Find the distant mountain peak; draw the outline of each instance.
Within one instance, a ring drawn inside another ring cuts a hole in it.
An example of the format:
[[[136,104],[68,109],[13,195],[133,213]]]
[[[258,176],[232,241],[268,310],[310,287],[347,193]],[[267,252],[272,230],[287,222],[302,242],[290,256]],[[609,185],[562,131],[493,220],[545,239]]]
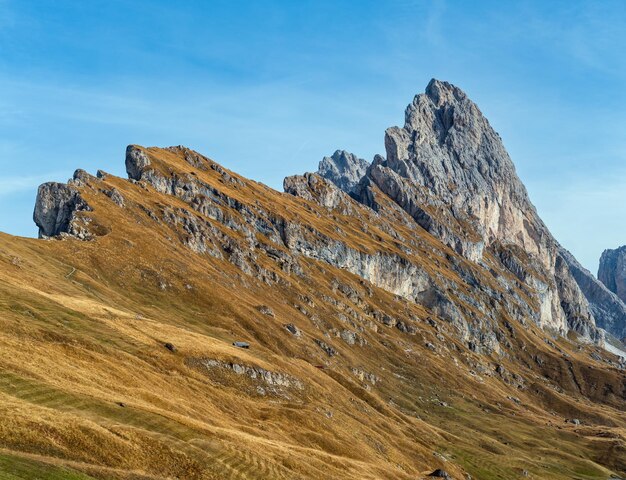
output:
[[[325,157],[320,161],[318,169],[318,174],[334,183],[341,189],[347,192],[353,192],[360,180],[365,174],[369,165],[366,160],[359,158],[355,155],[344,150],[336,150],[331,157]]]
[[[607,288],[618,296],[621,300],[626,302],[626,245],[615,249],[608,249],[603,252],[601,256],[598,274],[598,278]],[[626,328],[624,333],[626,336]]]

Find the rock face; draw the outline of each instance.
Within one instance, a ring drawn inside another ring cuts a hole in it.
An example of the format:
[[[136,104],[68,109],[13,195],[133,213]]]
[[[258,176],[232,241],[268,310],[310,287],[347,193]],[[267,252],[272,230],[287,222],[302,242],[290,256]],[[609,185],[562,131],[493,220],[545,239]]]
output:
[[[606,249],[601,256],[599,269],[598,278],[609,290],[617,295],[622,301],[626,301],[626,245],[615,249]]]
[[[590,272],[580,265],[578,261],[568,251],[563,251],[562,253],[568,264],[570,270],[580,288],[589,302],[590,308],[596,320],[596,325],[619,338],[626,338],[626,304],[613,292],[597,279]]]
[[[43,238],[56,236],[62,233],[67,233],[71,235],[81,236],[84,232],[77,224],[77,218],[76,213],[80,211],[85,211],[90,209],[75,186],[54,182],[50,182],[41,185],[38,190],[33,217],[34,221],[39,228],[39,237]]]
[[[318,174],[323,177],[329,180],[342,190],[349,193],[353,192],[361,179],[365,174],[368,167],[369,163],[363,159],[359,158],[355,155],[343,150],[338,150],[330,157],[325,157],[319,162]]]
[[[126,150],[125,165],[129,179],[138,180],[140,179],[142,170],[150,164],[149,160],[145,153],[134,145],[129,145]]]
[[[385,132],[386,161],[376,161],[372,168],[382,170],[389,169],[411,184],[423,187],[426,197],[435,196],[435,204],[445,204],[459,222],[466,223],[485,240],[486,245],[505,238],[511,238],[529,253],[538,253],[540,248],[534,231],[524,225],[524,220],[537,224],[535,211],[508,155],[499,137],[474,103],[458,88],[446,82],[432,80],[427,87],[425,94],[417,95],[405,111],[405,127],[391,127]],[[383,175],[371,175],[375,180]],[[543,225],[531,225],[537,227],[544,229]]]

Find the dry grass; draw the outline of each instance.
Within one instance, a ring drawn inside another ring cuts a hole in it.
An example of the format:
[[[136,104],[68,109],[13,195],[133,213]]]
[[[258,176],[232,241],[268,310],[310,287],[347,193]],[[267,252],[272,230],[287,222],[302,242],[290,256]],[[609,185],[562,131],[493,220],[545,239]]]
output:
[[[402,318],[409,313],[422,320],[432,313],[367,284],[351,274],[311,260],[301,259],[305,274],[271,286],[244,274],[228,262],[193,253],[179,242],[179,232],[150,219],[139,205],[157,212],[164,205],[188,208],[181,200],[108,176],[104,183],[122,191],[128,208],[119,208],[95,188],[84,188],[94,222],[111,233],[90,242],[33,240],[0,235],[0,478],[91,478],[288,479],[313,478],[362,479],[416,479],[441,466],[460,479],[466,472],[479,479],[520,479],[525,469],[533,479],[606,479],[611,472],[626,472],[624,373],[589,358],[589,352],[564,339],[557,341],[561,353],[544,342],[545,332],[515,324],[515,358],[480,357],[466,350],[445,322],[439,321],[446,342],[437,341],[435,328],[424,322],[417,322],[418,332],[411,336],[369,320],[357,324],[366,346],[350,345],[329,333],[347,328],[338,315],[350,309],[368,320],[367,312],[331,286],[334,279],[359,291],[367,304]],[[375,215],[363,208],[356,216],[329,213],[319,207],[244,179],[245,185],[225,184],[214,170],[193,172],[231,197],[288,218],[299,218],[334,239],[340,226],[343,240],[359,250],[401,252]],[[453,253],[424,232],[398,224],[398,235],[415,238],[418,252],[414,259],[427,271],[457,280],[461,288],[466,288],[444,257]],[[303,388],[285,387],[272,392],[267,384],[224,369],[199,368],[193,359],[215,359],[287,374],[302,381]],[[160,150],[150,150],[166,173],[192,171],[179,155]],[[527,379],[527,388],[520,391],[492,374],[496,362]],[[330,358],[314,343],[317,338],[333,346],[340,354]],[[359,380],[352,368],[374,374],[380,380],[374,384]],[[495,282],[459,258],[462,265],[496,288]],[[303,333],[296,339],[283,327],[293,322]],[[232,347],[234,339],[251,342],[250,351]],[[258,305],[269,305],[276,316],[261,315]],[[581,426],[564,423],[566,417],[584,420]],[[436,353],[424,347],[425,340],[439,345]],[[540,368],[531,359],[538,353],[545,360]],[[258,260],[268,269],[277,268],[262,256]],[[177,346],[175,354],[164,348],[165,341]],[[487,369],[479,375],[472,372],[479,363]],[[363,236],[362,224],[367,224],[369,235]],[[228,235],[237,235],[216,223]]]

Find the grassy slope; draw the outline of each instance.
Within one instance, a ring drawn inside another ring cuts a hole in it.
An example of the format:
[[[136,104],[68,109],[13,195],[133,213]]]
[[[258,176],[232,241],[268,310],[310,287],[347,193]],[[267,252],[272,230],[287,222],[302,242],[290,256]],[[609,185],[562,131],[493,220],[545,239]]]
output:
[[[429,312],[374,287],[371,296],[356,276],[304,259],[306,276],[290,278],[290,285],[266,285],[222,261],[190,252],[177,241],[176,232],[151,221],[136,204],[158,209],[160,205],[186,206],[181,202],[109,176],[106,183],[116,186],[126,198],[127,209],[116,207],[103,194],[86,190],[95,220],[112,233],[91,242],[34,240],[0,236],[0,478],[366,478],[412,479],[441,467],[461,478],[463,470],[482,480],[520,478],[524,469],[537,479],[600,479],[625,468],[624,374],[589,358],[589,347],[581,350],[564,338],[556,343],[561,352],[544,342],[545,332],[515,325],[516,341],[526,344],[518,359],[481,358],[465,350],[441,321],[440,332],[424,321],[412,337],[373,322],[359,324],[366,346],[348,345],[332,335],[346,326],[338,317],[338,309],[365,312],[332,286],[333,279],[352,286],[375,308],[401,316],[409,312],[424,320]],[[392,243],[365,212],[361,217],[380,240],[368,245],[355,219],[338,215],[332,220],[315,206],[250,182],[240,190],[221,184],[215,175],[200,172],[208,181],[247,202],[259,201],[286,216],[302,216],[330,235],[338,223],[350,243],[372,251]],[[288,374],[301,380],[305,388],[280,388],[272,394],[264,383],[222,369],[212,370],[197,366],[197,359],[219,359]],[[528,380],[521,391],[492,374],[497,362]],[[424,268],[452,277],[456,274],[437,258],[423,256]],[[329,359],[313,342],[317,337],[334,346],[340,354]],[[381,380],[373,385],[354,376],[353,367],[374,374]],[[187,168],[179,159],[157,151],[172,168]],[[282,324],[295,323],[303,332],[301,339],[291,336]],[[250,350],[235,349],[230,343],[242,339],[253,344]],[[424,233],[422,245],[446,249]],[[260,304],[271,306],[274,318],[257,312]],[[545,360],[540,370],[530,359],[537,353]],[[564,423],[565,418],[582,418],[582,426]],[[177,345],[176,354],[163,347],[164,341]],[[424,347],[426,340],[438,346],[435,352]],[[339,307],[323,299],[333,298]],[[507,397],[519,397],[520,405]]]

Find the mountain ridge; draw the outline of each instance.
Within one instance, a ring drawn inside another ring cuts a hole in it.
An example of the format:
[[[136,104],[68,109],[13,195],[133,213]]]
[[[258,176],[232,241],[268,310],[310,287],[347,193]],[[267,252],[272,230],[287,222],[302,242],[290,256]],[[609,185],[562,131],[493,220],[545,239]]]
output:
[[[439,181],[413,183],[419,170],[401,155],[393,162],[379,156],[362,179],[344,191],[317,173],[286,177],[283,193],[246,178],[185,147],[147,148],[130,144],[124,157],[129,180],[99,171],[95,177],[79,169],[67,184],[46,184],[40,190],[34,216],[44,240],[22,239],[0,234],[0,411],[7,420],[0,427],[0,456],[38,472],[40,462],[98,478],[261,478],[416,479],[442,469],[455,479],[481,478],[603,479],[626,473],[625,362],[599,347],[602,339],[587,315],[576,320],[576,295],[583,295],[561,252],[553,245],[554,273],[521,246],[533,236],[511,243],[485,232],[479,215],[469,216],[462,207],[472,198],[439,199],[427,185],[444,185]],[[453,113],[443,102],[464,97],[430,87],[432,98],[417,100],[411,123],[421,127],[423,143],[415,143],[416,136],[394,130],[408,153],[420,146],[451,153],[464,134],[462,119],[478,115],[470,104]],[[545,291],[557,292],[572,303],[562,330],[542,320]],[[446,135],[429,135],[432,126],[445,125]],[[422,106],[430,124],[417,114]]]

